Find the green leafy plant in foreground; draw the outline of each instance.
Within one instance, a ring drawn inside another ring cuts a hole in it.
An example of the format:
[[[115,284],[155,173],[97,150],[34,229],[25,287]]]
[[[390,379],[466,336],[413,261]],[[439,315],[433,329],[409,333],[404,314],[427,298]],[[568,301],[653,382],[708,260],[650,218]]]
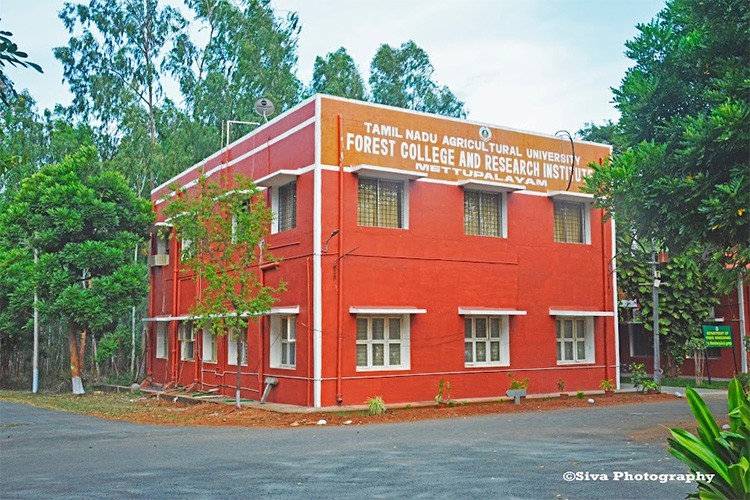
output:
[[[734,378],[730,383],[728,392],[729,430],[722,431],[708,407],[701,397],[689,386],[686,390],[686,398],[698,424],[697,437],[689,432],[678,428],[669,429],[673,437],[668,438],[669,452],[678,459],[690,467],[693,472],[714,475],[711,481],[698,480],[698,492],[688,496],[692,498],[750,498],[750,420],[750,398],[743,392],[740,382]]]

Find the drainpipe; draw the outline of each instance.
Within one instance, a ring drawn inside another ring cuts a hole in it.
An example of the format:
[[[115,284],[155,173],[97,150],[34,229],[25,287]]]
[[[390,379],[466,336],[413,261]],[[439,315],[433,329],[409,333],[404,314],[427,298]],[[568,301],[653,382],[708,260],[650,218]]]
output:
[[[337,247],[338,248],[336,264],[337,274],[337,339],[336,356],[337,368],[337,381],[336,398],[337,404],[343,403],[342,386],[342,360],[343,326],[344,322],[343,311],[343,256],[344,232],[340,231],[338,235],[339,239]],[[338,164],[339,168],[338,175],[339,186],[338,207],[338,228],[342,230],[344,221],[343,208],[344,182],[342,137],[342,120],[341,115],[337,115],[337,122],[338,152]]]
[[[307,326],[308,334],[307,339],[308,343],[307,350],[307,381],[308,381],[306,406],[311,406],[311,401],[313,388],[312,385],[313,380],[312,373],[312,368],[313,338],[311,324],[311,319],[313,308],[311,291],[310,290],[312,286],[311,276],[312,272],[312,260],[309,256],[306,260],[306,274],[307,280],[306,284],[307,298]]]
[[[169,336],[171,341],[170,372],[170,380],[167,382],[173,382],[176,384],[178,358],[177,321],[173,319],[170,323]],[[180,256],[177,247],[177,238],[173,238],[172,244],[173,246],[173,253],[175,260],[173,267],[173,291],[172,316],[178,316],[179,294],[179,288],[178,284],[179,274],[179,262]]]
[[[602,263],[602,273],[603,311],[606,311],[607,307],[607,281],[608,271],[607,266],[608,262],[606,250],[605,237],[605,225],[600,223],[601,229]],[[604,379],[609,381],[608,348],[607,317],[605,316],[601,318],[603,324],[604,358]]]

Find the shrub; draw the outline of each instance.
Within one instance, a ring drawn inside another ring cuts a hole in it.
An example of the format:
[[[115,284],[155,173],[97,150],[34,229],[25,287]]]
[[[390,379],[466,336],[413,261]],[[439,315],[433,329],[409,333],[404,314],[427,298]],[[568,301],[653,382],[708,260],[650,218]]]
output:
[[[522,380],[515,380],[513,373],[508,373],[510,380],[510,390],[523,389],[527,389],[528,387],[529,381],[528,377]]]
[[[690,387],[686,388],[686,398],[698,424],[697,436],[677,427],[670,430],[672,437],[668,438],[669,452],[679,460],[688,465],[693,472],[714,475],[711,482],[698,480],[698,492],[689,496],[695,498],[748,498],[750,494],[750,420],[750,398],[744,394],[740,382],[734,378],[730,383],[728,393],[728,403],[730,426],[729,431],[721,431],[714,417],[703,399]]]
[[[365,400],[368,407],[368,415],[374,416],[375,415],[380,415],[386,413],[386,407],[383,398],[380,396],[376,396]]]
[[[633,363],[630,365],[631,377],[631,381],[635,389],[637,390],[641,387],[643,387],[643,383],[646,379],[645,364],[641,363]]]
[[[607,379],[604,379],[600,384],[600,388],[605,391],[610,391],[614,390],[614,384],[611,380]]]
[[[565,381],[562,379],[558,379],[557,384],[559,391],[564,391],[565,385]]]
[[[583,391],[579,391],[576,393],[576,397],[579,399],[584,399],[585,397],[585,393]]]

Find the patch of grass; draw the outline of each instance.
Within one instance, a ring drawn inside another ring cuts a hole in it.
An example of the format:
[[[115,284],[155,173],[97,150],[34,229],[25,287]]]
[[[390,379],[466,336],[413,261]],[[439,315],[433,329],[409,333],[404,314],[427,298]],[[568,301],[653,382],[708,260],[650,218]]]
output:
[[[728,387],[729,381],[721,381],[713,380],[709,385],[707,378],[704,379],[704,384],[697,386],[694,378],[670,377],[663,377],[661,380],[661,386],[682,387],[704,388],[709,389],[727,389]],[[631,383],[631,377],[622,377],[620,382]]]
[[[5,401],[19,403],[42,408],[114,418],[121,418],[139,412],[137,405],[133,404],[135,398],[141,397],[126,393],[107,393],[95,392],[82,395],[64,394],[54,394],[40,393],[35,395],[29,392],[2,390],[0,394],[0,400]]]

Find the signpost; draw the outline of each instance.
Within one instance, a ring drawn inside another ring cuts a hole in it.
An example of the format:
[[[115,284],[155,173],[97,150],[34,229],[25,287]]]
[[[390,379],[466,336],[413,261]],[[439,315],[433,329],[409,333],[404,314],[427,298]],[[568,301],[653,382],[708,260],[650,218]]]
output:
[[[730,326],[704,325],[702,327],[703,335],[707,348],[721,348],[732,347],[732,356],[736,374],[737,372],[737,368],[736,357],[733,340],[731,328]],[[709,357],[706,355],[706,366],[709,367]],[[711,383],[710,374],[710,368],[708,371],[709,383]]]

